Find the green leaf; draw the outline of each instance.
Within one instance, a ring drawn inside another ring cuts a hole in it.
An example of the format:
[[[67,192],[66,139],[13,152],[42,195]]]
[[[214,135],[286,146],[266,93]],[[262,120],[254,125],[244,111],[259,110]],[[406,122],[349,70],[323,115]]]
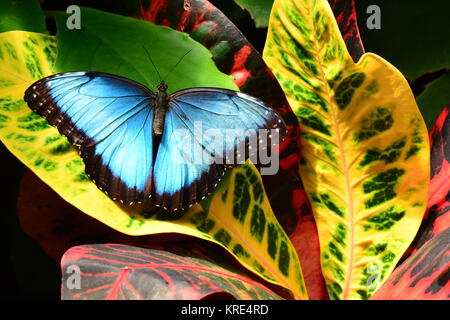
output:
[[[82,8],[81,30],[70,30],[66,28],[67,15],[61,12],[56,15],[57,25],[58,55],[54,68],[54,72],[62,72],[78,70],[84,70],[108,72],[132,79],[154,90],[160,81],[156,72],[149,59],[144,48],[148,50],[160,74],[164,77],[187,51],[192,50],[174,70],[166,81],[171,92],[190,87],[203,86],[227,88],[237,90],[231,77],[218,71],[211,59],[211,53],[187,35],[167,27],[159,26],[143,21],[86,8]]]
[[[269,19],[271,9],[273,4],[273,0],[234,0],[241,8],[245,9],[249,12],[253,19],[257,28],[263,28],[267,27]]]
[[[37,0],[25,0],[21,1],[11,0],[0,0],[0,32],[3,32],[15,30],[20,30],[37,32],[42,33],[47,33],[45,22],[45,17]]]
[[[321,263],[329,294],[332,299],[367,299],[385,281],[413,239],[420,225],[427,202],[430,166],[429,161],[429,147],[427,130],[407,81],[397,69],[375,54],[364,54],[356,65],[346,48],[330,8],[326,0],[276,0],[271,15],[266,45],[263,56],[282,86],[300,123],[302,147],[300,173],[317,222],[321,248]]]

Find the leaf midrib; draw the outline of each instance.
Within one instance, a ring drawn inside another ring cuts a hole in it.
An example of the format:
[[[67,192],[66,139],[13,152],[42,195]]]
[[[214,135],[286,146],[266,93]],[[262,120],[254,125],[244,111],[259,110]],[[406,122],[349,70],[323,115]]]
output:
[[[323,46],[318,47],[318,41],[315,35],[317,34],[310,8],[306,8],[307,14],[311,24],[314,35],[313,45],[316,53],[312,55],[313,58],[319,66],[320,80],[324,83],[325,93],[327,97],[327,102],[330,107],[330,113],[332,125],[336,136],[336,144],[338,148],[342,166],[341,172],[343,173],[345,181],[345,186],[347,190],[347,195],[348,219],[346,219],[348,230],[349,228],[348,257],[348,261],[346,274],[344,278],[345,283],[342,297],[345,301],[348,297],[353,270],[354,250],[354,210],[353,197],[350,172],[345,153],[345,148],[339,127],[339,124],[337,110],[337,105],[333,91],[329,86],[324,73],[324,66],[321,60],[317,59],[319,53],[323,48]],[[332,30],[335,29],[331,23],[326,35],[330,37]],[[325,38],[322,43],[326,43]]]
[[[203,267],[192,264],[188,264],[184,263],[183,264],[165,263],[152,263],[142,258],[138,258],[137,260],[141,260],[148,263],[144,264],[138,265],[131,265],[129,263],[122,261],[116,261],[116,263],[124,264],[126,267],[119,272],[126,270],[131,271],[133,270],[150,268],[148,269],[159,269],[163,268],[176,269],[188,269],[197,271],[201,271],[212,274],[222,277],[226,277],[234,279],[240,281],[249,285],[257,287],[264,291],[274,295],[274,293],[270,291],[269,292],[267,287],[266,287],[260,283],[247,278],[241,275],[233,273],[227,270],[221,271],[220,270],[205,266]],[[86,258],[90,257],[94,260],[100,260],[111,261],[107,259],[99,257],[93,253],[85,253]],[[131,257],[128,255],[119,253],[107,252],[108,256],[109,255],[120,257],[129,258]],[[102,253],[106,253],[98,249],[93,250]],[[151,259],[157,259],[153,256],[150,256]],[[118,282],[119,279],[116,279],[115,283]],[[132,258],[136,260],[136,256]]]

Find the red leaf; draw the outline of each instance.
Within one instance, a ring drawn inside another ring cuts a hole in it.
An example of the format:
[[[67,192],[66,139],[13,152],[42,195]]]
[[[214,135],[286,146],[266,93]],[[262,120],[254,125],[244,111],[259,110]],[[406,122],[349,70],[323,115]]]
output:
[[[186,248],[169,246],[150,249],[114,244],[94,244],[80,246],[69,249],[64,255],[61,262],[62,274],[62,299],[67,299],[142,300],[169,300],[204,299],[214,294],[225,293],[236,299],[258,300],[263,299],[282,299],[257,280],[243,273],[234,271],[233,267],[223,262],[218,266],[216,257],[213,261],[196,248]],[[79,283],[73,280],[79,275]],[[76,273],[75,265],[80,272]]]
[[[321,300],[328,299],[328,296],[321,270],[320,259],[320,251],[318,235],[316,224],[308,218],[308,221],[299,221],[296,230],[290,238],[299,255],[306,286],[307,287],[308,295],[311,300]]]
[[[354,61],[357,62],[360,58],[365,52],[358,27],[355,7],[354,0],[329,0],[330,5],[333,11],[348,50]]]
[[[430,299],[437,300],[450,300],[450,245],[449,241],[450,237],[450,228],[447,228],[429,241],[397,268],[382,287],[370,298],[374,300],[400,299],[411,300],[415,299],[420,300]]]
[[[442,112],[438,118],[430,134],[431,154],[431,179],[429,191],[428,209],[425,216],[417,236],[412,245],[413,252],[418,249],[431,239],[443,231],[450,227],[450,103]]]

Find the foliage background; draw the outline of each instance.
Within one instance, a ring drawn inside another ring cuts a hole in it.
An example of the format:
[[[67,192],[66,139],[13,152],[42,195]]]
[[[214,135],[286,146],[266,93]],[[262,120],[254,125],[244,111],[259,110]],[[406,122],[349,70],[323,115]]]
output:
[[[440,0],[430,0],[425,4],[419,0],[402,1],[382,0],[355,0],[361,35],[366,51],[379,54],[402,71],[410,82],[422,111],[427,110],[425,118],[429,129],[440,111],[450,100],[450,36],[448,32],[450,28],[450,21],[447,16],[450,9],[450,2]],[[4,276],[2,280],[3,289],[0,294],[1,299],[60,299],[60,273],[59,262],[48,257],[39,246],[21,230],[16,212],[16,205],[20,180],[26,170],[24,166],[0,144],[0,180],[3,187],[0,198],[2,205],[0,220],[2,228],[0,239],[2,246],[0,264]],[[223,11],[240,29],[251,43],[261,52],[264,45],[266,29],[256,29],[248,13],[244,11],[232,1],[211,0],[210,2]],[[367,30],[366,25],[366,7],[373,4],[380,6],[382,15],[381,30]],[[44,1],[43,9],[64,10],[71,4],[92,6],[93,1],[52,1]],[[99,9],[108,9],[108,1],[95,1],[95,7]],[[120,10],[124,14],[129,8],[125,4]],[[101,235],[94,241],[102,242]],[[47,27],[52,28],[51,22]]]

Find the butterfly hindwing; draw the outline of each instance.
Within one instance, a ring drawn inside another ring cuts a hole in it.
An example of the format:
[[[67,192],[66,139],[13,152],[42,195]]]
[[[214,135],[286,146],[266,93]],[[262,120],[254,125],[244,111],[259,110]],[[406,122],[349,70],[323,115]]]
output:
[[[155,163],[154,176],[154,194],[153,199],[154,203],[171,211],[183,208],[187,208],[191,205],[200,201],[208,194],[212,191],[222,177],[226,169],[224,166],[213,163],[213,156],[197,142],[189,130],[187,130],[183,121],[173,110],[169,109],[166,115],[163,135],[159,147]],[[209,163],[198,160],[203,159],[210,159]]]
[[[153,163],[153,141],[152,132],[153,110],[152,106],[154,99],[153,94],[143,86],[133,81],[115,75],[93,72],[70,72],[55,75],[41,79],[29,87],[25,93],[25,99],[31,109],[46,118],[48,122],[56,127],[69,141],[80,149],[80,153],[86,166],[86,172],[100,189],[104,190],[113,200],[117,199],[127,204],[146,200],[151,195]]]

